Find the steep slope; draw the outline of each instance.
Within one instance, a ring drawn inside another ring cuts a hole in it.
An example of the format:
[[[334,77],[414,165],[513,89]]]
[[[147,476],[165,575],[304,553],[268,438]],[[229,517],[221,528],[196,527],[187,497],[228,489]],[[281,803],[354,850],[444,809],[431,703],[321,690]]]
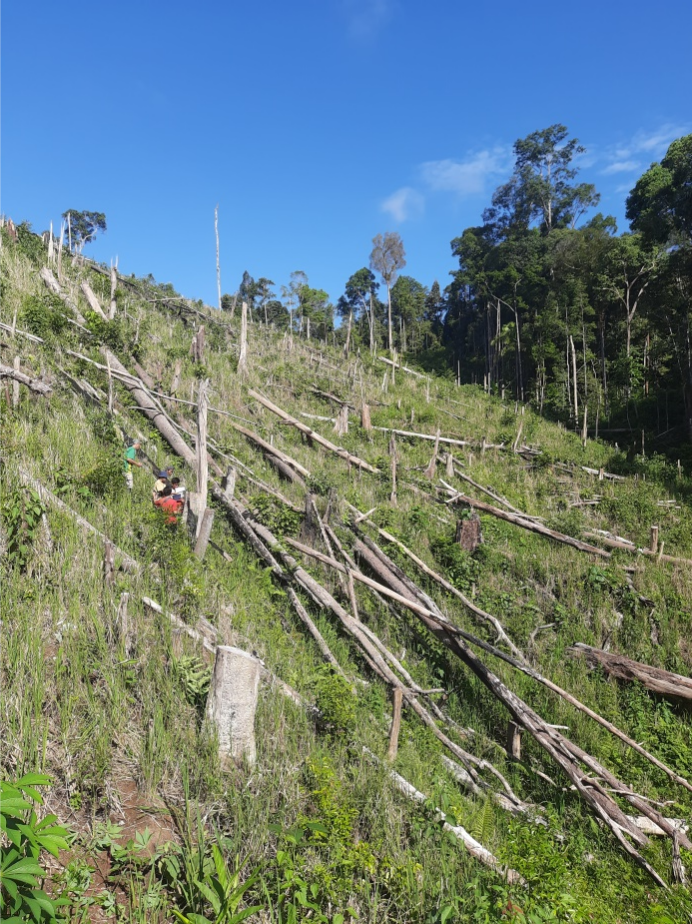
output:
[[[210,913],[209,897],[190,886],[198,815],[204,851],[219,842],[229,866],[245,861],[260,874],[245,896],[260,920],[303,920],[482,921],[536,914],[535,920],[679,921],[692,912],[688,890],[671,882],[671,859],[687,856],[685,832],[645,839],[625,815],[689,818],[691,792],[641,753],[644,749],[683,780],[692,778],[688,706],[594,670],[567,650],[578,641],[689,677],[692,598],[692,480],[659,458],[627,460],[607,444],[578,439],[523,408],[371,358],[250,325],[247,373],[238,374],[240,323],[145,281],[119,277],[112,321],[90,310],[79,282],[87,281],[104,307],[110,303],[109,271],[65,257],[57,296],[38,275],[47,261],[40,240],[26,234],[2,246],[2,361],[53,387],[47,398],[21,387],[16,408],[10,383],[2,400],[3,607],[2,766],[7,777],[41,769],[54,777],[48,805],[80,834],[72,856],[84,878],[58,872],[53,889],[67,888],[74,915],[97,894],[100,915],[116,900],[126,920],[172,920],[172,909]],[[203,714],[211,655],[165,613],[175,615],[210,641],[256,652],[267,668],[256,719],[258,756],[254,768],[222,762]],[[151,504],[152,470],[171,463],[192,489],[197,395],[208,378],[210,479],[233,467],[237,484],[230,504],[212,484],[207,500],[215,510],[210,547],[200,562],[181,523],[172,530]],[[115,830],[124,802],[166,820],[147,850],[118,858]],[[393,687],[401,687],[404,704],[394,780],[386,762]],[[546,677],[639,744],[637,751],[529,674]],[[130,496],[121,473],[124,439],[139,437],[143,451]],[[455,537],[477,504],[483,543],[465,552]],[[79,525],[72,510],[117,546],[114,580],[104,580],[104,540]],[[114,879],[85,888],[84,863],[106,856]],[[606,545],[601,530],[648,549],[655,524],[659,556]],[[476,645],[473,651],[451,626],[512,656],[528,673]],[[461,827],[498,861],[489,865],[458,841]],[[509,719],[525,730],[511,760],[506,751]],[[408,799],[401,779],[429,798],[420,809]],[[117,611],[129,593],[127,638]],[[479,502],[504,510],[518,524],[488,512]],[[624,797],[625,785],[643,797],[636,803]],[[578,539],[585,551],[554,537]],[[184,846],[164,848],[169,834]],[[281,681],[301,695],[285,697]],[[157,600],[163,615],[142,601]]]

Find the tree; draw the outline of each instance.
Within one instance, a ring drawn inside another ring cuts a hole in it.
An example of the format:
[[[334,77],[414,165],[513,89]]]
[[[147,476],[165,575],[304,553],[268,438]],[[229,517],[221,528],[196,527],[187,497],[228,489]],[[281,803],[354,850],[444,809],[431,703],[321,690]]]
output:
[[[387,288],[388,302],[388,348],[391,354],[393,350],[391,289],[396,280],[399,270],[406,265],[404,246],[400,235],[396,232],[385,232],[385,235],[377,234],[373,239],[373,249],[370,256],[370,268],[379,273]]]
[[[660,163],[654,163],[638,181],[627,200],[627,218],[631,221],[633,229],[642,233],[645,242],[662,247],[667,252],[666,265],[667,285],[661,287],[663,319],[670,333],[672,344],[682,379],[685,422],[688,438],[692,442],[692,133],[673,142]]]
[[[362,316],[367,316],[369,324],[370,344],[370,350],[374,353],[375,343],[375,327],[374,304],[376,292],[379,287],[374,275],[370,269],[364,267],[351,275],[346,283],[344,295],[340,297],[338,304],[339,313],[344,317],[349,316],[349,331],[354,316],[358,319],[359,308]]]
[[[405,353],[409,344],[415,349],[415,333],[425,322],[425,306],[427,294],[426,288],[413,277],[404,275],[399,277],[392,288],[392,316],[399,319],[400,339],[400,351]],[[407,331],[410,335],[410,340],[407,340]]]
[[[571,181],[576,177],[577,169],[571,166],[574,156],[585,151],[576,139],[567,140],[568,130],[564,125],[556,124],[516,141],[514,147],[516,159],[512,178],[493,194],[492,207],[483,216],[486,223],[495,225],[498,231],[505,234],[537,224],[545,235],[560,227],[575,227],[580,216],[589,208],[596,205],[600,198],[592,184],[572,185]]]
[[[95,239],[96,235],[99,231],[106,232],[107,228],[105,214],[96,212],[69,210],[62,214],[62,218],[67,222],[69,215],[70,235],[76,251],[81,253],[85,245]]]

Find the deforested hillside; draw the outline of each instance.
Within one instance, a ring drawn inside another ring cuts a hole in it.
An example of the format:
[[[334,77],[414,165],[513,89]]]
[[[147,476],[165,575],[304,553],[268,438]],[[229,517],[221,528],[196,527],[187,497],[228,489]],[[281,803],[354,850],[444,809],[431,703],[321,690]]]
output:
[[[500,922],[680,922],[692,919],[692,900],[686,884],[692,807],[692,637],[692,478],[685,464],[643,452],[635,456],[561,428],[519,404],[408,366],[406,358],[331,345],[247,320],[241,306],[220,313],[156,285],[63,253],[60,267],[27,229],[14,239],[2,230],[1,373],[2,641],[3,917],[24,921]],[[161,511],[151,502],[155,481],[169,467],[188,489],[184,510]]]

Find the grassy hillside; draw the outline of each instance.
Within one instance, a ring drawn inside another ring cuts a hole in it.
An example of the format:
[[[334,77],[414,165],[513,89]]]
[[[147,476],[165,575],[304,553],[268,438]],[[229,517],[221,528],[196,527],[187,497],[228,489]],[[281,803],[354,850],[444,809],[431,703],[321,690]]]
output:
[[[672,840],[653,836],[640,852],[671,888],[663,889],[627,853],[537,741],[524,732],[520,761],[506,757],[507,708],[409,610],[354,581],[359,617],[397,659],[438,710],[438,725],[458,744],[499,771],[530,811],[512,815],[493,796],[503,785],[484,768],[480,795],[469,795],[448,771],[440,738],[406,705],[394,770],[429,798],[416,806],[396,788],[386,760],[392,693],[336,619],[297,587],[297,593],[348,680],[333,671],[295,613],[286,590],[238,532],[217,500],[210,548],[200,562],[184,525],[171,528],[151,505],[152,468],[172,464],[191,490],[196,480],[142,413],[122,380],[113,381],[113,412],[109,415],[105,346],[135,375],[135,362],[152,379],[150,390],[168,396],[179,366],[178,403],[159,398],[191,447],[199,383],[210,380],[210,458],[224,471],[236,467],[236,499],[310,574],[351,612],[352,598],[336,571],[286,545],[288,537],[330,555],[314,517],[304,518],[307,493],[349,556],[359,533],[377,542],[452,623],[496,646],[496,634],[376,530],[392,534],[482,610],[496,616],[532,666],[625,732],[684,778],[692,778],[689,705],[654,695],[637,683],[618,682],[565,653],[578,641],[681,674],[691,674],[692,567],[615,549],[608,559],[584,552],[481,513],[483,542],[474,553],[463,552],[454,536],[469,507],[452,503],[441,479],[471,497],[501,506],[438,463],[432,478],[426,477],[435,443],[397,435],[397,498],[392,504],[391,435],[378,427],[456,438],[474,445],[451,448],[458,470],[553,530],[600,545],[584,534],[602,529],[646,547],[654,523],[667,556],[692,559],[692,476],[660,457],[627,458],[607,443],[581,439],[510,403],[443,379],[417,377],[364,354],[359,356],[250,325],[248,375],[237,375],[239,320],[178,298],[150,280],[119,277],[115,320],[105,321],[90,311],[78,284],[86,278],[104,306],[111,295],[108,273],[64,257],[62,285],[86,323],[38,278],[47,256],[39,240],[24,232],[15,244],[2,232],[2,362],[52,385],[48,398],[22,387],[14,408],[11,383],[1,389],[2,684],[0,764],[7,781],[33,771],[51,776],[43,807],[70,830],[69,845],[56,860],[44,854],[47,893],[67,899],[60,913],[66,921],[172,921],[191,914],[229,923],[247,906],[256,921],[466,922],[513,921],[679,922],[692,919],[692,897],[671,879]],[[204,714],[212,658],[196,641],[142,603],[146,596],[193,628],[212,623],[214,641],[257,653],[267,668],[256,719],[258,760],[253,767],[222,759]],[[690,819],[692,794],[563,699],[493,655],[479,652],[487,666],[522,700],[669,817]],[[436,807],[527,881],[515,886],[470,855],[436,817]],[[372,474],[322,448],[248,394],[253,390],[379,471]],[[304,483],[286,481],[236,423],[282,450],[310,473]],[[104,581],[104,541],[78,524],[70,510],[89,522],[137,564]],[[143,452],[130,495],[121,472],[124,440],[141,437]],[[215,914],[211,893],[224,879],[249,885]],[[338,406],[324,394],[335,395],[353,407],[346,435],[332,433]],[[203,323],[206,343],[201,364],[190,359],[190,341]],[[122,638],[117,611],[127,592],[130,642]],[[31,492],[32,479],[61,499],[69,511]],[[279,680],[293,687],[308,708],[283,695]],[[361,427],[359,409],[369,404],[373,430]],[[600,480],[583,467],[624,476]],[[371,516],[354,527],[354,508]]]

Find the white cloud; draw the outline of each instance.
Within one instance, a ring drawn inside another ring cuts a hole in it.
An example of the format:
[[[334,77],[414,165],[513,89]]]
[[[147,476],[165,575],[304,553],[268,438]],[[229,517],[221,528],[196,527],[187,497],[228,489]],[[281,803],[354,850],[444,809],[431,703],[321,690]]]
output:
[[[402,223],[412,218],[418,217],[422,213],[424,206],[424,197],[417,191],[411,187],[403,187],[396,191],[381,203],[381,210],[391,215],[395,221]]]
[[[423,180],[432,191],[452,192],[461,197],[485,193],[488,179],[510,171],[512,162],[511,148],[498,146],[490,150],[486,149],[470,155],[462,160],[447,159],[427,162],[421,165],[420,171]]]
[[[345,13],[350,34],[355,40],[366,41],[372,39],[381,30],[391,17],[395,7],[395,0],[342,0],[342,7]]]
[[[623,160],[619,161],[614,161],[601,171],[602,173],[607,175],[625,172],[632,172],[640,168],[640,163],[633,160]]]
[[[605,157],[613,162],[602,172],[617,172],[613,167],[617,164],[631,162],[633,157],[637,155],[646,155],[649,161],[654,160],[660,160],[665,154],[670,144],[677,138],[689,133],[692,129],[690,124],[684,125],[668,123],[647,132],[640,130],[628,141],[620,143],[612,147]],[[632,167],[626,169],[638,169],[642,167],[642,163],[637,163]]]

